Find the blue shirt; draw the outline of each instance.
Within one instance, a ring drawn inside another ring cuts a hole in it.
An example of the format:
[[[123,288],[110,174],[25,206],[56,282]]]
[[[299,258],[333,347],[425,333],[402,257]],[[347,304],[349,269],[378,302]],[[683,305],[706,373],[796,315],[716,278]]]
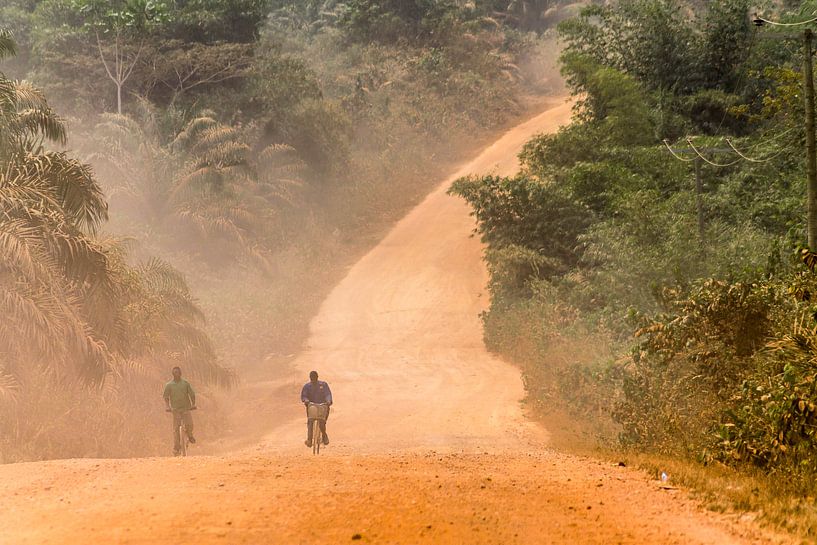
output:
[[[327,383],[323,381],[318,381],[314,384],[310,381],[303,386],[301,394],[301,399],[302,403],[306,403],[308,401],[314,403],[332,403],[332,395],[329,387]]]

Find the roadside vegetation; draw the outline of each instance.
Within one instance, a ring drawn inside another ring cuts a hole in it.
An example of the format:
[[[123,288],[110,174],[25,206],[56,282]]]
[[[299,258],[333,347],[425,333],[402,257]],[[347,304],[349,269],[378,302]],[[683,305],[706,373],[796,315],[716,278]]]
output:
[[[220,365],[211,342],[202,329],[203,317],[181,275],[169,265],[156,259],[130,264],[125,240],[99,235],[99,229],[108,216],[107,203],[90,166],[65,153],[50,150],[48,144],[59,145],[66,141],[66,124],[50,107],[40,89],[25,81],[11,81],[0,72],[0,197],[3,207],[0,225],[2,323],[0,327],[0,410],[3,426],[0,436],[0,457],[5,458],[85,455],[89,449],[100,449],[100,440],[112,442],[106,452],[123,454],[135,445],[135,423],[128,418],[131,396],[122,390],[139,391],[158,378],[168,361],[185,366],[193,377],[208,385],[228,385],[234,380],[230,372]],[[0,32],[0,57],[13,55],[16,47],[7,30]],[[77,427],[83,421],[92,425]]]
[[[470,202],[487,246],[492,303],[484,318],[487,345],[523,366],[531,403],[544,414],[557,405],[582,420],[608,446],[654,468],[676,468],[676,479],[734,507],[763,511],[768,520],[814,538],[814,478],[817,471],[817,327],[815,251],[806,247],[806,191],[802,40],[764,39],[777,30],[752,26],[753,3],[737,0],[698,3],[675,0],[625,0],[584,8],[579,16],[560,23],[562,72],[577,102],[574,122],[554,135],[542,135],[529,142],[522,153],[523,171],[511,179],[489,176],[460,179],[450,190]],[[815,2],[765,4],[767,19],[798,22],[814,16]],[[718,473],[739,483],[719,491],[702,476]],[[696,192],[696,162],[701,182]]]
[[[442,173],[497,130],[537,106],[542,96],[562,90],[554,73],[556,51],[549,28],[576,8],[549,1],[201,0],[182,2],[143,0],[9,0],[0,7],[0,189],[4,213],[0,223],[5,318],[0,330],[0,462],[71,456],[121,456],[165,453],[169,434],[159,395],[170,366],[179,364],[201,392],[208,409],[197,414],[201,432],[212,438],[228,427],[219,404],[242,376],[272,377],[285,371],[285,356],[299,348],[310,319],[329,288],[382,231],[428,191]]]

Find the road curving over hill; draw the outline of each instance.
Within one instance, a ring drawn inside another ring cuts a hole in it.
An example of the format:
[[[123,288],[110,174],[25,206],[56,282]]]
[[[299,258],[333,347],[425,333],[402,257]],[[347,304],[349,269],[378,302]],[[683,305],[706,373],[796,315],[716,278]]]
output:
[[[547,431],[525,419],[519,403],[524,394],[518,369],[485,351],[478,313],[487,306],[486,273],[467,206],[445,192],[453,179],[466,174],[511,174],[518,168],[516,153],[533,134],[554,131],[570,119],[571,105],[560,101],[529,121],[513,128],[436,190],[392,229],[379,245],[358,262],[325,301],[313,323],[307,347],[293,360],[293,374],[273,384],[248,385],[248,397],[277,398],[258,407],[267,430],[260,442],[236,452],[205,456],[111,460],[68,460],[0,466],[0,545],[109,543],[136,544],[334,544],[350,542],[393,544],[615,544],[734,544],[783,542],[745,521],[704,512],[681,491],[652,482],[641,472],[549,450]],[[300,382],[313,367],[331,384],[336,402],[328,427],[332,443],[318,459],[308,454],[302,443],[306,429],[297,399]]]

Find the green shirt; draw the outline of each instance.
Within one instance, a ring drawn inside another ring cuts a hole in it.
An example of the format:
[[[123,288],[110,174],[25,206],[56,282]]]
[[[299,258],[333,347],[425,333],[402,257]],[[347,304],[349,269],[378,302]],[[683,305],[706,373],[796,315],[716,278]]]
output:
[[[185,379],[180,379],[177,383],[174,379],[165,384],[163,396],[165,400],[169,399],[171,408],[175,410],[190,410],[195,403],[195,393],[189,383]]]

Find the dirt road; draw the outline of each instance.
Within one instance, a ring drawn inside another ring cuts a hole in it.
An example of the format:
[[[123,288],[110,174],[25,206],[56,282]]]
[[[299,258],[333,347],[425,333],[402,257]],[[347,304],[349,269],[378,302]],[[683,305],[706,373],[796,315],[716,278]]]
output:
[[[445,194],[450,179],[398,224],[375,249],[357,263],[326,301],[314,322],[308,347],[292,364],[299,379],[315,367],[332,385],[336,402],[328,427],[333,444],[317,460],[302,445],[305,427],[297,401],[299,383],[252,385],[247,396],[288,395],[264,406],[292,408],[261,416],[271,427],[261,443],[231,454],[180,459],[74,460],[0,466],[0,544],[252,544],[375,543],[508,544],[639,543],[717,544],[768,543],[770,539],[751,526],[700,511],[682,492],[662,489],[640,472],[547,450],[547,432],[524,419],[519,402],[524,394],[518,370],[488,354],[483,347],[478,313],[488,304],[479,242],[470,236],[473,224],[465,204]],[[570,106],[562,103],[510,131],[458,174],[493,172],[507,175],[517,169],[515,154],[533,133],[554,130],[569,119]]]

